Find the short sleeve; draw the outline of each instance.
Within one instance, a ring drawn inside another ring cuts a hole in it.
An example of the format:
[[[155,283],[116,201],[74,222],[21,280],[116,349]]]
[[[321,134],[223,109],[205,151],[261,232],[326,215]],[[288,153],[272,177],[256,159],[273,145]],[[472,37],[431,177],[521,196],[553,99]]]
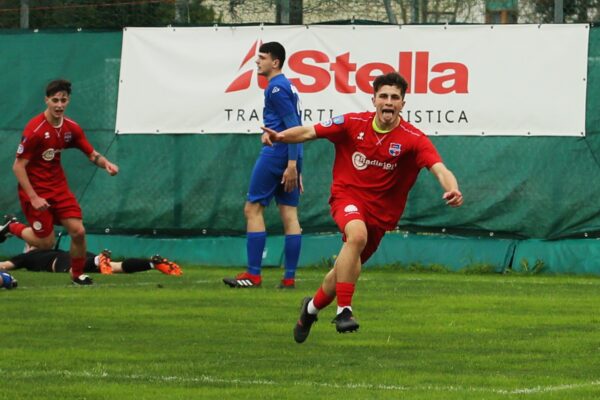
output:
[[[344,137],[346,132],[347,124],[348,119],[346,114],[344,114],[325,121],[319,123],[314,126],[317,137],[322,138],[326,138],[333,142],[341,141]]]
[[[435,147],[431,141],[426,135],[422,135],[419,139],[417,147],[417,155],[416,157],[417,165],[421,168],[425,167],[429,169],[435,164],[442,161],[440,156]]]
[[[30,127],[26,127],[23,132],[22,136],[21,141],[18,146],[16,153],[16,158],[20,158],[24,159],[31,160],[35,155],[39,145],[40,137],[33,132]]]
[[[89,156],[94,150],[93,146],[89,142],[86,137],[82,129],[79,125],[73,124],[71,128],[72,129],[73,137],[72,147],[75,147],[79,149],[84,153]]]

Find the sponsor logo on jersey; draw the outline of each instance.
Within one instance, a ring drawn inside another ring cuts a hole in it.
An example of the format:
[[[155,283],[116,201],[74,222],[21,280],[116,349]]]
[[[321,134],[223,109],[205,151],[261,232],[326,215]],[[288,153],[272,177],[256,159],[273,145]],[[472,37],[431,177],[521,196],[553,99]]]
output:
[[[23,144],[19,144],[18,148],[17,149],[17,154],[22,154],[24,152],[24,148]]]
[[[401,149],[401,144],[395,143],[391,143],[389,149],[389,154],[394,157],[396,157],[400,155]]]
[[[72,139],[72,133],[69,131],[64,134],[64,139],[66,143],[69,143]]]
[[[42,158],[46,161],[51,161],[54,159],[56,151],[52,148],[49,148],[42,153]]]
[[[37,231],[40,231],[42,228],[42,223],[39,221],[34,221],[32,225],[32,228]]]
[[[376,160],[371,160],[366,157],[363,153],[359,152],[354,152],[352,156],[352,162],[354,167],[358,170],[363,170],[370,166],[381,168],[387,171],[391,171],[396,168],[396,164],[389,163]]]
[[[360,141],[364,140],[364,132],[360,132],[357,136],[356,139],[358,140],[362,140]]]
[[[344,209],[344,213],[345,211],[346,215],[353,213],[357,213],[359,212],[358,207],[353,204],[348,204]]]
[[[276,86],[272,89],[272,94],[278,93],[280,90],[280,88]]]
[[[366,159],[365,155],[359,152],[355,152],[352,156],[352,162],[354,166],[357,170],[363,170],[367,168],[368,164],[366,163],[367,159]]]

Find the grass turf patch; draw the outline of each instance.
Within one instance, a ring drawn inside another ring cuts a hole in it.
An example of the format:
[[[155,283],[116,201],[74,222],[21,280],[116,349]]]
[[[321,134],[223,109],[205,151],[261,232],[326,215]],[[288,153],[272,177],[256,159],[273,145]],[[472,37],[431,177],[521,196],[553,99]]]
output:
[[[0,398],[15,399],[188,399],[193,398],[310,399],[597,399],[600,395],[599,327],[600,279],[591,277],[440,274],[405,272],[392,267],[363,271],[353,302],[356,317],[362,326],[357,333],[338,335],[330,321],[334,316],[335,306],[323,310],[307,341],[300,346],[293,341],[292,332],[302,297],[314,293],[326,271],[322,268],[301,268],[296,290],[276,290],[282,271],[267,268],[261,289],[229,289],[220,280],[240,271],[230,269],[187,267],[182,277],[167,276],[154,271],[128,275],[95,276],[96,287],[72,287],[68,275],[15,271],[20,287],[12,291],[0,290],[3,309],[1,370],[4,380]]]

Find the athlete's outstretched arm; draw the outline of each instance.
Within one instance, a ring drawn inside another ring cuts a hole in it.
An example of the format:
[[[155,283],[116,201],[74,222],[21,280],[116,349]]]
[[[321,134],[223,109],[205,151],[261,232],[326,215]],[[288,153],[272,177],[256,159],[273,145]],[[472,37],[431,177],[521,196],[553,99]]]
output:
[[[100,168],[104,169],[112,176],[116,175],[120,171],[117,165],[112,163],[105,157],[99,153],[95,149],[89,156],[90,161]]]
[[[261,127],[264,133],[262,135],[261,140],[263,144],[271,146],[273,142],[296,143],[300,143],[317,138],[314,126],[297,126],[285,130],[281,132],[277,132],[267,127]]]
[[[453,173],[442,163],[438,162],[431,167],[430,171],[438,180],[444,191],[443,198],[446,202],[446,204],[452,207],[460,207],[463,203],[463,197],[458,187],[458,183]]]

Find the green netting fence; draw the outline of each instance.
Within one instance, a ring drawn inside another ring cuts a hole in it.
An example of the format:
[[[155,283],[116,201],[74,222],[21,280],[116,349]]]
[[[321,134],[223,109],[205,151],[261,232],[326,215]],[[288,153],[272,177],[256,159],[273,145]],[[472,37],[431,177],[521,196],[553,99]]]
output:
[[[81,123],[93,145],[121,167],[121,172],[115,179],[95,168],[77,151],[64,152],[63,160],[71,186],[82,203],[87,232],[97,232],[179,235],[234,235],[246,232],[242,210],[250,172],[261,145],[257,135],[114,135],[122,34],[118,32],[8,32],[0,33],[0,80],[3,90],[0,126],[0,212],[19,211],[15,180],[11,168],[24,124],[35,114],[43,110],[43,87],[52,78],[65,77],[73,82],[74,92],[68,115]],[[586,121],[587,135],[583,137],[432,137],[446,163],[457,175],[466,200],[463,208],[450,210],[440,200],[441,192],[435,180],[422,171],[399,226],[406,230],[548,239],[597,236],[600,232],[600,208],[596,201],[600,196],[600,29],[592,28],[590,35]],[[305,232],[334,232],[336,228],[329,215],[328,199],[333,149],[325,140],[305,145],[304,192],[299,216]],[[275,208],[268,209],[269,230],[274,233],[282,232]],[[160,93],[146,93],[157,98],[157,113],[160,109]],[[552,82],[548,82],[548,95],[561,95],[552,91]]]

